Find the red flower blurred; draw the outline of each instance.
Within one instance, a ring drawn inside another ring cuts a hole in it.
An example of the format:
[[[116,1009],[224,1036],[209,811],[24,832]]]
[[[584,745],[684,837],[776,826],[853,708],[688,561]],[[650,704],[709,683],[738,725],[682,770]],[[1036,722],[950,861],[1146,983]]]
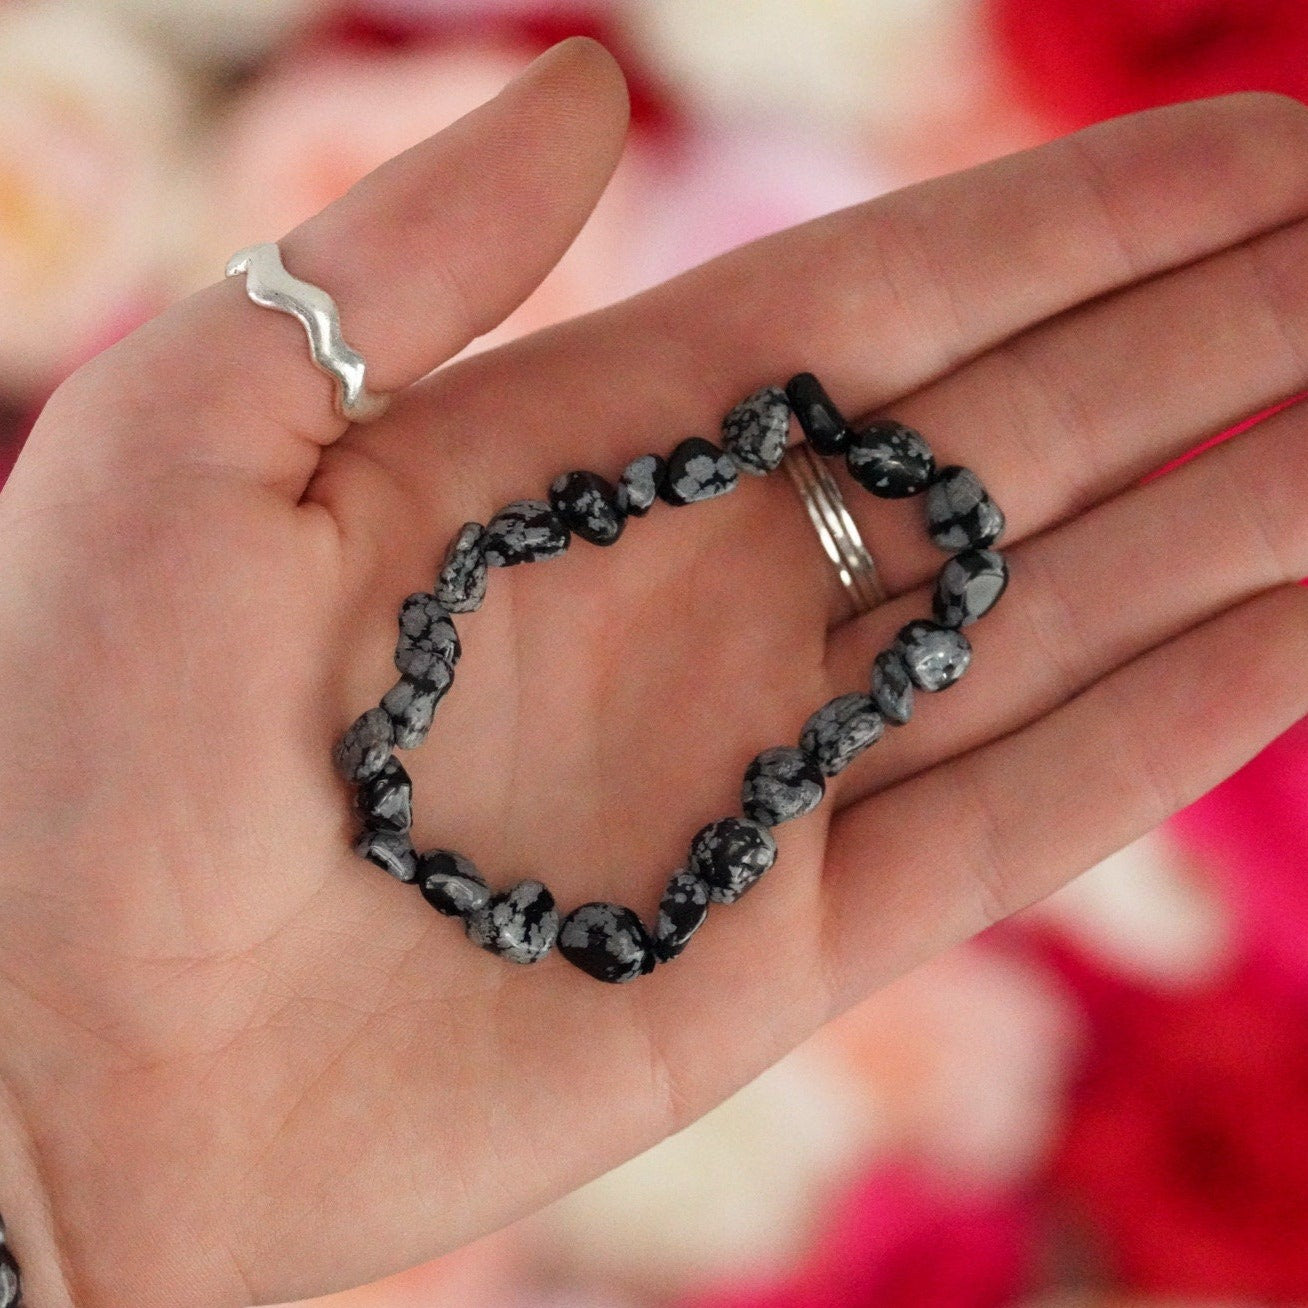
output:
[[[629,91],[632,128],[659,135],[676,133],[680,125],[668,91],[631,39],[620,8],[605,0],[519,0],[445,0],[441,3],[415,3],[411,0],[345,0],[333,8],[319,35],[326,42],[385,49],[427,45],[482,46],[496,42],[514,48],[526,46],[542,50],[573,35],[589,36],[603,44],[621,65]]]
[[[1246,979],[1222,991],[1173,996],[1127,992],[1099,1008],[1101,1034],[1094,1064],[1071,1104],[1067,1134],[1055,1169],[1059,1183],[1077,1202],[1115,1277],[1136,1290],[1280,1300],[1308,1297],[1308,1011],[1277,989]]]
[[[766,1285],[732,1287],[694,1299],[693,1308],[1002,1308],[1027,1287],[1032,1241],[1028,1211],[1012,1197],[970,1197],[944,1192],[920,1173],[900,1170],[877,1172],[845,1196],[804,1266],[788,1281]]]
[[[1274,90],[1308,99],[1308,4],[1303,0],[1039,0],[988,0],[992,27],[1021,90],[1062,125],[1075,126],[1155,105],[1239,90]]]
[[[1278,977],[1308,997],[1308,878],[1305,874],[1305,849],[1308,845],[1308,722],[1307,718],[1281,736],[1232,777],[1175,818],[1173,824],[1207,859],[1226,891],[1242,934],[1245,952],[1256,961],[1268,965]]]

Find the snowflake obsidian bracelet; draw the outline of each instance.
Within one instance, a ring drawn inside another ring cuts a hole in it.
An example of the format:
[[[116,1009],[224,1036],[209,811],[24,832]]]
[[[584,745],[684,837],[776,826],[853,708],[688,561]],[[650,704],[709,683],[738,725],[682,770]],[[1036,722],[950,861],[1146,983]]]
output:
[[[573,964],[604,982],[627,982],[677,957],[706,918],[710,904],[738,901],[772,866],[778,853],[771,828],[812,811],[824,797],[827,778],[835,776],[893,726],[909,722],[915,691],[938,692],[957,682],[971,662],[971,645],[961,630],[993,608],[1008,583],[1007,561],[992,548],[1004,529],[1004,516],[973,472],[957,465],[939,468],[923,436],[900,423],[884,419],[852,431],[812,373],[752,394],[725,417],[720,446],[695,436],[681,441],[666,458],[646,453],[628,464],[615,485],[592,471],[565,472],[551,484],[547,500],[515,500],[483,524],[464,523],[447,550],[433,592],[412,594],[401,604],[395,661],[400,680],[348,728],[335,751],[337,770],[358,787],[356,805],[364,826],[355,851],[402,882],[414,883],[436,911],[461,921],[471,941],[518,964],[536,963],[554,947]],[[412,750],[426,739],[438,704],[450,689],[462,647],[451,615],[476,611],[485,597],[489,570],[562,556],[574,535],[602,547],[617,542],[629,518],[645,516],[657,499],[678,507],[721,496],[736,487],[740,471],[760,475],[776,470],[786,453],[792,415],[817,455],[843,456],[852,478],[878,498],[923,495],[930,538],[951,555],[936,579],[932,620],[912,620],[873,661],[869,691],[839,695],[818,708],[802,726],[797,743],[765,749],[746,767],[741,792],[741,812],[707,823],[691,840],[686,866],[671,875],[652,930],[629,908],[610,902],[586,902],[560,919],[552,893],[538,880],[524,880],[497,894],[465,855],[443,848],[418,854],[411,841],[412,783],[393,749]]]

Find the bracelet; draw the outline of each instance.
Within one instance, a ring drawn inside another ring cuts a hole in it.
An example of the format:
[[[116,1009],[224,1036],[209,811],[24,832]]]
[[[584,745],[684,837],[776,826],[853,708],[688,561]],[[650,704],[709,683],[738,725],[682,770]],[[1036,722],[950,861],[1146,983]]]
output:
[[[883,736],[886,724],[902,725],[911,718],[915,691],[938,692],[957,682],[971,662],[972,647],[961,629],[990,611],[1007,587],[1008,562],[992,548],[1006,526],[1004,516],[973,472],[961,466],[939,467],[921,434],[893,420],[878,420],[854,432],[812,374],[802,372],[783,388],[768,386],[751,395],[724,418],[720,446],[697,436],[682,440],[667,457],[647,453],[630,461],[615,485],[592,471],[567,471],[550,484],[547,500],[516,500],[483,524],[468,522],[453,537],[432,592],[409,595],[400,607],[396,685],[349,727],[335,749],[336,770],[357,788],[356,807],[365,827],[354,850],[401,882],[414,883],[438,913],[459,919],[472,942],[515,963],[534,964],[555,946],[568,961],[602,982],[625,983],[677,957],[706,919],[710,903],[731,904],[748,891],[776,861],[777,847],[771,828],[811,812],[823,798],[827,782]],[[574,535],[601,547],[616,543],[631,518],[643,517],[658,499],[677,507],[716,498],[736,488],[739,471],[764,476],[783,462],[792,415],[819,456],[843,456],[852,478],[880,499],[923,495],[929,538],[952,556],[937,575],[932,619],[910,621],[874,660],[869,691],[839,695],[818,708],[801,727],[797,744],[763,749],[744,770],[740,813],[709,822],[691,839],[687,863],[668,882],[651,931],[630,908],[610,902],[587,902],[560,918],[552,893],[531,878],[495,894],[470,859],[450,849],[416,852],[411,841],[412,783],[392,749],[413,750],[426,739],[438,704],[452,685],[462,646],[451,615],[474,612],[484,600],[489,570],[561,556]]]
[[[0,1216],[0,1308],[23,1308],[23,1300],[21,1278],[19,1266],[8,1245],[3,1218]]]

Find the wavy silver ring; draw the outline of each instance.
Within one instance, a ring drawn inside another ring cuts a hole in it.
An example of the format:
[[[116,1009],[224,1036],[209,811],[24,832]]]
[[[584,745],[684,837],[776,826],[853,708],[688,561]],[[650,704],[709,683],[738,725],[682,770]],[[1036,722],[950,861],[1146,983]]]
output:
[[[342,335],[338,309],[332,297],[321,288],[293,276],[285,269],[277,243],[264,243],[244,248],[232,256],[226,267],[226,276],[246,275],[246,293],[255,304],[295,316],[306,329],[313,363],[335,381],[335,410],[349,421],[361,423],[378,419],[390,403],[390,396],[369,391],[365,381],[366,363],[360,354],[347,344]]]
[[[789,445],[782,461],[803,502],[825,552],[835,567],[855,615],[869,612],[888,597],[876,567],[844,502],[837,482],[807,441]]]

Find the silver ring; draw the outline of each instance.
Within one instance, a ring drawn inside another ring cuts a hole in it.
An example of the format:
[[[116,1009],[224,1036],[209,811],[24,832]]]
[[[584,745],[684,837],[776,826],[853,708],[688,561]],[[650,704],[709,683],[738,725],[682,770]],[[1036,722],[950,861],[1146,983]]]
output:
[[[292,276],[284,267],[277,243],[264,243],[244,248],[231,257],[226,267],[226,276],[246,275],[246,293],[255,304],[295,316],[304,327],[309,340],[312,362],[335,380],[335,411],[351,422],[368,422],[380,417],[389,404],[390,395],[370,392],[365,383],[366,365],[361,355],[346,343],[342,335],[338,309],[332,297],[321,288]]]
[[[888,598],[874,562],[863,542],[853,519],[846,508],[837,483],[824,463],[807,441],[789,445],[782,460],[802,500],[825,551],[835,568],[856,615],[868,612]]]

